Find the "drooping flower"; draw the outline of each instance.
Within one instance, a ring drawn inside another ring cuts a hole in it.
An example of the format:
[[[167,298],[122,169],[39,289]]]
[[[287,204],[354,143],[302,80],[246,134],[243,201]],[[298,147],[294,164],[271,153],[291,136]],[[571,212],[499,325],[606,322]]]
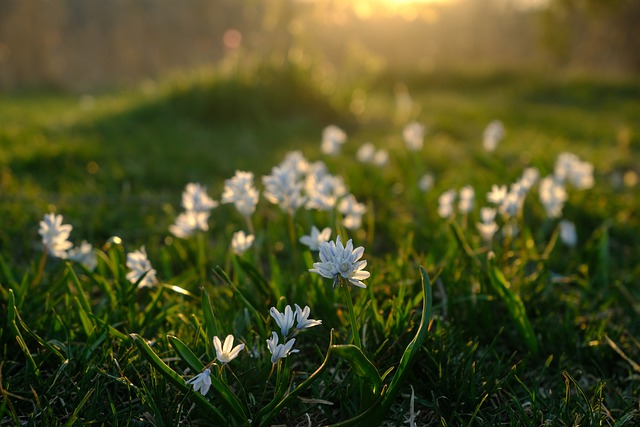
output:
[[[81,245],[73,248],[69,250],[67,254],[69,260],[83,264],[89,271],[93,271],[97,264],[97,259],[96,254],[91,244],[85,241],[82,241]]]
[[[309,319],[310,312],[310,308],[307,306],[303,309],[295,303],[297,321],[296,328],[297,330],[301,330],[313,327],[322,324],[322,321],[320,320]]]
[[[508,189],[506,185],[499,186],[497,185],[492,185],[491,191],[487,195],[487,199],[488,201],[497,205],[501,205],[503,202],[508,192]]]
[[[231,246],[232,250],[236,255],[240,256],[244,254],[252,245],[255,239],[254,235],[250,234],[246,235],[244,231],[240,230],[242,231],[235,232],[232,238]]]
[[[186,384],[192,385],[196,392],[200,392],[203,396],[207,394],[211,386],[210,368],[205,368],[201,373],[186,381]]]
[[[432,189],[434,184],[434,178],[433,174],[429,173],[422,175],[418,183],[419,191],[426,192]]]
[[[351,238],[344,247],[339,236],[337,236],[336,241],[325,242],[320,244],[319,249],[320,262],[313,263],[314,268],[309,270],[322,276],[328,278],[333,279],[334,288],[338,285],[340,278],[344,278],[354,285],[363,288],[367,287],[362,281],[370,276],[370,273],[364,270],[367,264],[366,260],[360,260],[364,252],[362,245],[354,250]]]
[[[554,169],[554,177],[560,182],[568,181],[578,189],[584,189],[591,188],[594,184],[593,169],[594,171],[593,165],[588,162],[580,160],[578,156],[572,153],[565,152],[558,154]]]
[[[250,217],[255,211],[259,197],[259,193],[253,183],[254,176],[252,172],[236,171],[235,175],[230,179],[225,180],[225,186],[221,200],[222,203],[233,203],[239,212],[245,217]]]
[[[384,149],[380,149],[375,152],[375,153],[373,157],[372,162],[375,166],[382,167],[383,167],[387,164],[389,159],[389,155],[387,151]]]
[[[489,152],[493,152],[497,147],[499,143],[504,137],[504,126],[502,122],[498,120],[492,120],[487,126],[484,130],[483,135],[483,148]]]
[[[238,355],[245,347],[243,343],[233,347],[234,340],[234,336],[230,334],[225,338],[224,344],[222,344],[220,339],[215,335],[213,339],[213,344],[216,352],[216,356],[217,360],[223,364],[229,363],[231,360],[235,359]]]
[[[460,189],[459,194],[459,202],[458,207],[461,213],[468,213],[472,211],[474,206],[475,195],[475,191],[471,186],[467,185]]]
[[[205,231],[209,230],[208,221],[210,213],[207,211],[186,210],[177,216],[174,224],[169,227],[169,231],[178,238],[187,238],[193,235],[197,230]]]
[[[287,357],[289,354],[298,352],[299,350],[292,348],[296,340],[293,338],[289,340],[283,344],[278,344],[279,339],[277,333],[272,331],[272,337],[266,340],[268,348],[272,355],[271,360],[272,364],[275,364],[280,359]]]
[[[316,226],[312,226],[310,234],[300,237],[299,241],[303,244],[309,247],[310,250],[315,251],[319,250],[319,246],[320,244],[329,240],[331,233],[331,229],[328,227],[324,228],[321,233]]]
[[[57,258],[66,259],[68,255],[67,252],[73,245],[68,239],[73,226],[66,224],[62,225],[63,215],[56,215],[53,213],[49,213],[44,216],[43,220],[39,222],[39,233],[42,237],[42,241],[48,253]]]
[[[357,229],[361,227],[362,221],[362,217],[366,211],[366,207],[363,203],[358,203],[353,194],[350,194],[341,200],[338,206],[338,210],[344,215],[343,224],[347,229]]]
[[[559,221],[559,230],[561,241],[566,245],[570,247],[575,247],[577,243],[577,236],[575,224],[572,222],[567,220]]]
[[[495,221],[496,209],[485,207],[480,209],[481,222],[476,224],[476,226],[482,238],[486,242],[490,242],[498,229],[498,225]]]
[[[547,176],[540,181],[539,194],[540,199],[549,218],[557,218],[561,216],[564,203],[567,199],[567,194],[564,185],[552,176]]]
[[[372,163],[375,155],[375,148],[373,144],[368,142],[360,146],[356,154],[357,160],[363,163]]]
[[[453,215],[454,209],[454,203],[456,196],[456,192],[454,189],[450,189],[440,195],[438,199],[439,204],[438,209],[438,213],[440,217],[445,219],[449,218]]]
[[[127,254],[126,266],[130,269],[126,276],[127,280],[135,284],[139,282],[138,287],[151,287],[157,283],[156,273],[147,257],[146,251],[144,245],[138,250]]]
[[[334,210],[337,200],[347,192],[346,187],[342,178],[337,176],[333,176],[321,170],[316,173],[310,173],[305,180],[305,189],[308,199],[306,207],[310,209],[314,209],[324,211],[329,211]]]
[[[328,125],[323,131],[322,136],[321,149],[324,154],[335,156],[340,152],[341,145],[345,143],[347,138],[346,134],[343,130],[338,127],[334,125]]]
[[[214,201],[208,196],[206,187],[205,187],[198,183],[188,183],[185,188],[182,194],[182,207],[187,211],[204,212],[208,212],[212,209],[218,206],[218,202]]]
[[[425,131],[425,126],[417,122],[411,122],[404,127],[402,132],[405,143],[407,147],[410,151],[418,151],[422,150]]]
[[[291,328],[295,322],[295,314],[289,304],[285,308],[283,313],[280,313],[275,307],[271,307],[270,311],[270,315],[274,318],[277,324],[280,328],[282,334],[285,338],[288,335]]]
[[[292,213],[305,204],[306,199],[302,194],[302,190],[304,182],[298,179],[298,174],[296,170],[289,168],[276,166],[272,168],[271,175],[262,176],[262,180],[265,187],[263,194],[267,200],[274,204],[278,204],[282,210]]]

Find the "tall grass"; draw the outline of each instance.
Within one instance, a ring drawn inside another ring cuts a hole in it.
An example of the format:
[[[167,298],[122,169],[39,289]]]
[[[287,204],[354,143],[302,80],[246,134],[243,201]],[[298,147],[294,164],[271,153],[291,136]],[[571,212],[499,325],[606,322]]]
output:
[[[557,81],[528,76],[403,76],[415,104],[403,121],[397,118],[392,93],[396,80],[386,76],[357,91],[338,89],[329,98],[299,69],[265,69],[231,78],[218,75],[147,85],[137,90],[78,99],[52,94],[5,98],[0,105],[2,155],[0,258],[1,331],[2,341],[0,424],[12,424],[307,425],[374,423],[390,425],[564,425],[633,425],[639,421],[637,402],[639,292],[636,286],[639,260],[637,101],[628,93],[638,89],[634,82]],[[180,193],[187,182],[201,182],[216,201],[236,169],[255,172],[256,184],[292,149],[300,150],[309,161],[322,160],[332,175],[338,175],[367,210],[359,229],[345,229],[339,213],[300,209],[292,216],[261,197],[251,222],[256,240],[242,256],[230,251],[232,233],[249,227],[231,203],[212,210],[208,229],[182,240],[168,231],[180,211]],[[525,167],[535,166],[543,176],[552,174],[558,153],[570,151],[595,165],[595,187],[581,190],[568,185],[562,218],[576,223],[578,242],[575,248],[562,244],[558,219],[547,218],[535,184],[514,220],[519,232],[510,237],[501,231],[488,244],[475,228],[492,185],[508,185],[519,179]],[[309,272],[319,255],[297,241],[314,226],[332,228],[332,241],[339,235],[365,248],[367,288],[333,288],[332,281]],[[53,210],[74,226],[70,241],[88,240],[96,248],[97,265],[94,270],[47,255],[37,233],[39,219]],[[309,305],[312,317],[323,323],[296,335],[295,352],[273,365],[266,341],[278,328],[269,309]],[[231,334],[246,347],[235,360],[212,369],[212,390],[203,397],[186,382],[217,357],[212,338]],[[127,254],[144,245],[159,281],[154,287],[140,287],[128,280]],[[445,220],[438,215],[438,198],[446,189],[475,188],[475,207]],[[336,157],[321,154],[321,129],[332,122],[344,127],[349,138]],[[411,119],[427,125],[424,150],[409,152],[402,141],[402,126]],[[506,137],[492,154],[481,149],[482,128],[496,117],[505,123]],[[357,162],[355,152],[367,140],[390,153],[385,167]],[[435,186],[427,192],[419,191],[418,178],[430,171]],[[354,95],[361,101],[365,89],[364,108],[348,108]],[[340,289],[351,289],[347,300]]]

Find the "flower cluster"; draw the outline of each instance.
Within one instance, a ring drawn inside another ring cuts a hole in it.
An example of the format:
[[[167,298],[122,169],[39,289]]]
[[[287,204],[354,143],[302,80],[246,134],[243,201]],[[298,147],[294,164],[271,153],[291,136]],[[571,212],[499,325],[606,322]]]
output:
[[[83,240],[79,247],[73,247],[73,243],[68,240],[73,227],[69,224],[62,224],[63,220],[63,216],[50,213],[45,215],[43,219],[39,224],[39,228],[38,232],[42,238],[45,249],[50,255],[60,259],[67,259],[82,264],[90,271],[94,270],[97,264],[97,259],[93,246]]]
[[[405,143],[407,147],[410,151],[418,151],[422,150],[423,146],[423,142],[425,133],[425,126],[417,122],[411,122],[404,127],[402,133]]]
[[[206,231],[209,229],[208,224],[209,215],[211,210],[218,206],[218,202],[214,201],[207,195],[206,188],[197,183],[188,183],[182,194],[182,207],[186,210],[177,216],[174,224],[169,227],[171,233],[180,238],[187,238],[193,235],[197,230]]]
[[[310,312],[310,308],[307,306],[303,309],[295,303],[295,313],[289,304],[281,314],[274,306],[270,310],[270,314],[274,319],[280,330],[282,338],[282,343],[279,343],[279,336],[274,330],[270,338],[266,340],[268,348],[271,354],[271,360],[272,364],[277,363],[279,359],[285,358],[290,354],[300,351],[292,348],[296,340],[292,337],[300,331],[309,328],[320,325],[323,321],[319,320],[309,319]]]
[[[313,268],[308,271],[316,273],[326,278],[332,279],[334,288],[337,287],[342,278],[357,287],[366,288],[366,285],[361,281],[370,277],[370,273],[364,270],[367,264],[367,260],[360,260],[364,252],[363,246],[354,249],[351,238],[344,247],[339,236],[337,236],[336,241],[324,242],[319,245],[319,251],[320,262],[313,263]]]
[[[334,125],[328,125],[323,131],[322,136],[321,149],[324,154],[331,155],[335,156],[335,155],[339,154],[341,146],[345,143],[347,138],[346,134],[343,130],[338,127]]]
[[[372,164],[379,167],[383,167],[387,164],[389,159],[389,155],[387,151],[383,149],[376,150],[375,146],[372,143],[368,142],[361,145],[356,154],[356,159],[362,163],[368,164]]]
[[[216,354],[216,358],[212,362],[208,364],[202,372],[186,381],[186,384],[192,385],[195,391],[201,393],[203,396],[207,394],[211,386],[211,372],[210,367],[214,365],[216,360],[224,366],[236,358],[245,347],[244,343],[234,346],[234,336],[230,334],[225,338],[224,343],[216,336],[213,337],[213,344]]]
[[[254,176],[252,172],[236,171],[235,176],[225,181],[224,191],[221,198],[221,203],[233,203],[238,211],[246,218],[250,218],[255,211],[259,196],[259,192],[254,186]]]
[[[157,284],[156,271],[152,266],[149,260],[144,246],[143,246],[138,250],[127,254],[126,266],[131,270],[126,275],[127,280],[133,283],[137,283],[139,287],[151,287]]]

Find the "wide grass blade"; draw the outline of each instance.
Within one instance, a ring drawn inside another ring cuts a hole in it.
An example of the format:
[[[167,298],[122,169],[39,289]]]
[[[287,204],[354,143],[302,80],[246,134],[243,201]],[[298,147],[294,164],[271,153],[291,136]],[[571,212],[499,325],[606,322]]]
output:
[[[350,344],[348,345],[335,345],[330,348],[330,351],[334,354],[348,361],[350,366],[358,376],[372,383],[372,391],[375,395],[380,392],[382,384],[382,380],[375,366],[365,355],[359,347]]]
[[[500,270],[497,266],[490,266],[489,272],[490,282],[494,290],[506,305],[510,315],[515,324],[518,331],[528,347],[534,354],[538,354],[539,346],[538,341],[532,326],[528,318],[524,304],[520,296],[510,290],[510,285]]]

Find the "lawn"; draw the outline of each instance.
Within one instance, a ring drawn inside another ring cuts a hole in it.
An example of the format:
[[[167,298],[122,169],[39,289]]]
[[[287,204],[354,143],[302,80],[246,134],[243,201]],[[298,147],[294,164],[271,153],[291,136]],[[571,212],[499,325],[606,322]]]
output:
[[[521,72],[381,74],[360,82],[331,86],[314,80],[306,70],[263,66],[231,76],[208,70],[119,90],[81,96],[47,91],[9,93],[0,98],[0,337],[0,425],[425,425],[637,425],[640,421],[640,220],[640,83],[636,80],[573,76],[545,76]],[[62,215],[75,248],[85,240],[94,247],[95,267],[44,245],[38,226],[48,212]],[[483,149],[483,131],[492,120],[501,120],[505,132],[494,151]],[[297,185],[282,199],[263,177],[276,175],[275,166]],[[299,241],[314,226],[332,231],[318,250]],[[402,132],[411,121],[424,126],[423,146],[407,144]],[[331,124],[344,131],[346,141],[321,146],[324,129]],[[489,202],[494,184],[511,190],[516,202]],[[213,344],[230,335],[244,347],[237,353]],[[245,249],[231,242],[238,230],[254,236]],[[479,223],[496,223],[493,237],[483,238]],[[329,258],[344,249],[344,256],[328,274]],[[189,196],[182,195],[188,182],[205,186]],[[171,227],[190,217],[184,236]],[[197,200],[210,206],[190,209],[184,198]],[[443,194],[452,188],[457,198],[449,205]],[[361,147],[371,142],[377,161]],[[564,226],[575,225],[575,242]],[[496,207],[495,220],[484,207]]]

